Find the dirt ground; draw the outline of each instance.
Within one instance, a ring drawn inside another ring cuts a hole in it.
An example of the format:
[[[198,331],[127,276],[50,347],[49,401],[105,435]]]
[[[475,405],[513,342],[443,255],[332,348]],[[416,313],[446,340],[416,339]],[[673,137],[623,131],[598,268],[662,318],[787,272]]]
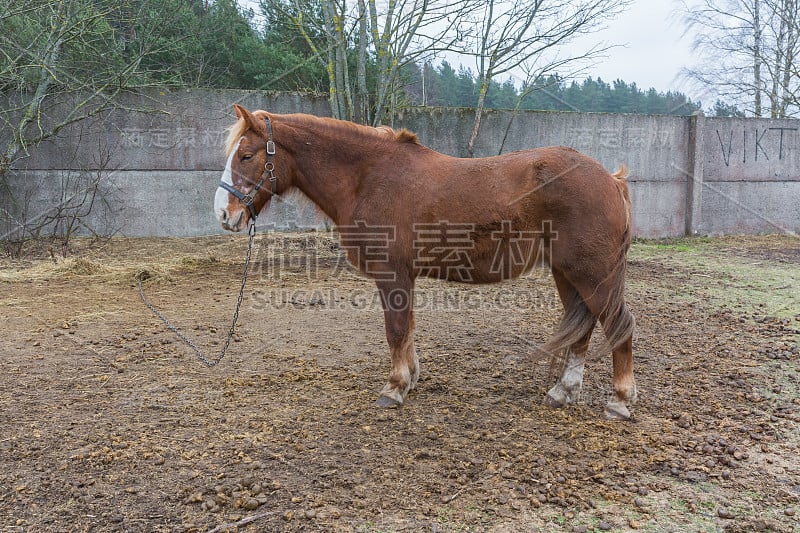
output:
[[[0,260],[0,530],[5,531],[775,531],[800,531],[800,372],[800,239],[788,236],[636,242],[630,256],[628,299],[638,323],[634,346],[640,399],[631,422],[604,422],[601,413],[610,390],[610,357],[601,353],[588,363],[580,403],[557,411],[540,405],[554,378],[546,361],[533,361],[530,347],[548,337],[561,313],[552,281],[542,270],[512,283],[479,287],[425,280],[418,283],[416,340],[422,366],[421,382],[401,409],[383,410],[373,405],[390,369],[381,316],[372,283],[349,272],[335,243],[327,234],[258,235],[255,261],[231,351],[216,368],[206,368],[141,303],[134,278],[145,269],[147,297],[214,358],[231,322],[247,238],[230,236],[196,239],[115,239],[99,247],[80,242],[69,259]]]

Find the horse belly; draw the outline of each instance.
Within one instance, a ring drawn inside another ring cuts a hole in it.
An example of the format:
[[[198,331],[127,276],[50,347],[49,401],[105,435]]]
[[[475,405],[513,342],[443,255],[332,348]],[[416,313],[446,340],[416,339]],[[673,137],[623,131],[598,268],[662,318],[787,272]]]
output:
[[[536,267],[547,267],[549,260],[549,239],[544,238],[536,232],[511,231],[499,225],[497,230],[486,232],[471,232],[471,238],[457,241],[443,239],[436,243],[423,244],[417,243],[414,264],[416,275],[466,283],[493,283],[516,278]]]

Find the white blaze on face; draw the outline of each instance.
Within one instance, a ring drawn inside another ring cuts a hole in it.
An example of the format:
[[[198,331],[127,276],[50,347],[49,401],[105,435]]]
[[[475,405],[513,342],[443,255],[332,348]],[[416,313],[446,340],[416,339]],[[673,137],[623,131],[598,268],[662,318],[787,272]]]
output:
[[[223,222],[223,215],[226,211],[228,206],[228,191],[218,186],[214,200],[214,212],[219,221]],[[232,161],[242,140],[240,139],[229,155],[226,165],[221,178],[221,181],[232,186]]]

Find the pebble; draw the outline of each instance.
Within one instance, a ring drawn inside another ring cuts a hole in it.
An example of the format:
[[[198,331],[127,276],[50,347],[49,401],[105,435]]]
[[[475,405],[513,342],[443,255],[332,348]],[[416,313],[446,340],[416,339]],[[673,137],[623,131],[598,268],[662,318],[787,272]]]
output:
[[[791,506],[784,509],[784,514],[787,516],[791,517],[795,516],[796,512],[794,508],[794,507],[791,507]]]
[[[573,533],[586,533],[589,531],[588,530],[587,526],[583,525],[577,525],[572,528]]]
[[[598,528],[602,531],[608,531],[612,529],[613,527],[609,522],[605,521],[600,521],[598,525]]]
[[[718,516],[723,519],[732,519],[734,518],[734,514],[729,510],[728,509],[723,507],[719,507],[717,511]]]
[[[259,502],[257,499],[253,498],[249,498],[243,503],[243,507],[248,510],[254,510],[258,508],[259,506]]]

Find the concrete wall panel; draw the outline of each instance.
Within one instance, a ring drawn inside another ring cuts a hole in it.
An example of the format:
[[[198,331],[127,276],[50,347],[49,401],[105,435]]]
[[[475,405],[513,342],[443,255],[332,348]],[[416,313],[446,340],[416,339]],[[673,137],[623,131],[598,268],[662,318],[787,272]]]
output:
[[[794,120],[711,118],[589,113],[488,111],[484,116],[475,155],[488,156],[537,146],[569,145],[597,159],[612,172],[624,164],[629,170],[635,235],[646,238],[708,233],[761,233],[783,231],[800,232],[800,128]],[[330,112],[325,98],[294,94],[279,94],[243,91],[193,90],[129,95],[122,110],[113,111],[71,127],[35,150],[31,157],[20,160],[9,183],[23,201],[11,206],[10,198],[3,198],[0,207],[21,216],[46,216],[57,205],[71,180],[86,173],[102,174],[107,206],[98,208],[91,221],[100,230],[113,228],[128,236],[190,236],[221,232],[210,206],[224,162],[222,143],[234,117],[231,105],[236,102],[254,110],[260,108],[280,113],[302,112],[325,116]],[[464,157],[475,111],[465,109],[414,108],[401,113],[392,126],[414,130],[424,144],[449,155]],[[320,227],[324,219],[307,200],[292,200],[275,204],[259,224],[268,227],[289,228]],[[69,102],[51,111],[53,115],[66,113]],[[146,113],[129,111],[147,109]]]

